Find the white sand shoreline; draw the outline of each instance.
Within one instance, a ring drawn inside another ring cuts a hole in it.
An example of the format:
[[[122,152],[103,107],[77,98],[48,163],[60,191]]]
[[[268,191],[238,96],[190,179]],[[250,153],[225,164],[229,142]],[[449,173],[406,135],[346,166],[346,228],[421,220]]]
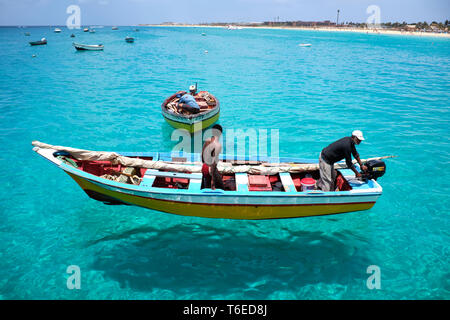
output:
[[[421,32],[399,31],[395,30],[379,29],[372,29],[350,28],[322,27],[279,27],[257,26],[240,26],[244,29],[264,29],[268,30],[272,29],[295,30],[315,31],[342,32],[346,32],[361,33],[377,35],[393,35],[410,36],[427,37],[431,37],[450,38],[450,33]],[[171,25],[164,25],[160,24],[158,25],[140,25],[140,27],[190,27],[213,28],[227,28],[223,26],[203,25],[187,25],[183,24]]]

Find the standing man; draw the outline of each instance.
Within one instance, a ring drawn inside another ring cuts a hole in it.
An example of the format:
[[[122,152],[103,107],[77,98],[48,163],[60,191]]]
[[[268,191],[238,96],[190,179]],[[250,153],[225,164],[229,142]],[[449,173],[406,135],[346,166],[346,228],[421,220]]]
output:
[[[213,136],[209,139],[205,141],[202,151],[202,184],[201,188],[210,188],[213,190],[217,188],[220,189],[224,189],[222,177],[217,169],[217,165],[219,161],[219,155],[222,150],[222,146],[220,142],[220,138],[222,134],[223,128],[217,124],[212,127],[213,132]]]
[[[319,158],[320,178],[317,183],[317,187],[324,191],[334,191],[334,184],[336,176],[334,168],[334,163],[338,162],[345,159],[347,166],[355,173],[356,177],[360,177],[361,175],[356,169],[352,162],[352,155],[357,161],[364,172],[368,168],[362,164],[358,152],[356,151],[355,144],[358,145],[364,140],[363,133],[359,130],[354,130],[351,137],[345,137],[336,141],[325,148],[322,151]]]

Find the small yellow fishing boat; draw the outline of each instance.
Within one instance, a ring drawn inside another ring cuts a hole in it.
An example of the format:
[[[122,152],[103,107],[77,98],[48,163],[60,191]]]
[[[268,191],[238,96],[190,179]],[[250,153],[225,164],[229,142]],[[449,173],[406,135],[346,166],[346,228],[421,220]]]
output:
[[[161,108],[164,119],[173,127],[179,129],[185,129],[191,133],[207,128],[214,124],[219,119],[220,111],[220,105],[217,98],[207,91],[199,91],[197,94],[197,85],[190,86],[190,92],[180,91],[176,92],[164,101]],[[190,95],[198,106],[198,110],[188,109],[180,107],[180,100],[186,95]]]

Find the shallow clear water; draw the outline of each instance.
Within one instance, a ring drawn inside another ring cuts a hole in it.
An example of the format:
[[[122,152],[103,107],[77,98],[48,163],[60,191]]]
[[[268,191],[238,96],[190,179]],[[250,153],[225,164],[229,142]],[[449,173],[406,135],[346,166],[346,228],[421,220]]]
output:
[[[3,299],[395,299],[450,299],[449,245],[449,157],[450,40],[446,39],[283,30],[234,30],[199,28],[140,28],[139,33],[124,27],[117,31],[105,27],[92,34],[75,31],[76,39],[69,38],[69,29],[55,35],[50,28],[0,28],[0,238],[0,294]],[[169,151],[177,143],[170,140],[172,130],[160,115],[160,104],[170,94],[195,82],[218,97],[222,108],[220,123],[226,128],[279,129],[280,155],[316,159],[324,146],[360,128],[368,139],[357,148],[362,157],[396,154],[398,158],[387,160],[387,174],[379,180],[385,190],[372,210],[332,216],[262,221],[240,221],[183,217],[135,207],[109,206],[90,199],[66,174],[32,152],[31,140],[95,150],[148,151]],[[81,290],[68,290],[66,267],[77,264],[81,270]],[[368,265],[378,265],[381,271],[381,290],[369,290],[366,285]],[[105,52],[75,52],[72,42],[105,44]],[[31,47],[27,44],[44,36],[48,39],[48,46]],[[134,45],[123,41],[127,34],[136,37]],[[298,43],[312,43],[310,48],[299,47]]]

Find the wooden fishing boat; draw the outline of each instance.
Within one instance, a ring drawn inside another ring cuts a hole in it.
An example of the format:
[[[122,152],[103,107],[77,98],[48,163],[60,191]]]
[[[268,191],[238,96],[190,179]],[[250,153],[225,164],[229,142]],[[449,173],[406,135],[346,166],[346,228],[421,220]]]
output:
[[[86,51],[100,51],[104,49],[104,47],[102,44],[96,45],[89,45],[83,44],[73,43],[73,46],[77,49],[75,50]]]
[[[292,158],[280,158],[278,167],[273,166],[274,159],[267,157],[232,157],[222,156],[220,164],[224,183],[224,189],[202,189],[201,184],[200,154],[177,154],[152,152],[128,153],[95,152],[58,146],[51,146],[34,140],[34,151],[60,168],[76,181],[89,197],[107,204],[117,204],[134,205],[164,212],[187,216],[234,219],[266,219],[304,217],[367,210],[373,206],[382,193],[382,188],[375,180],[384,174],[385,168],[384,162],[378,160],[378,165],[373,165],[372,175],[363,181],[355,180],[353,171],[344,168],[345,164],[335,165],[339,168],[336,191],[325,192],[304,187],[309,185],[303,182],[308,175],[313,179],[318,179],[319,174],[317,161]]]
[[[191,92],[200,108],[200,112],[195,114],[189,112],[185,110],[180,110],[177,106],[179,100],[179,96],[188,93],[184,91],[177,92],[165,100],[162,105],[162,114],[166,121],[172,126],[178,129],[185,129],[192,133],[209,127],[215,123],[219,119],[220,111],[220,105],[217,98],[207,91],[202,91],[196,92],[196,85],[195,90]]]
[[[133,43],[134,42],[134,38],[132,37],[127,36],[125,39],[125,41],[129,43]]]
[[[42,40],[36,41],[32,41],[28,43],[32,46],[41,45],[45,45],[47,44],[47,40],[44,38],[40,39]]]

